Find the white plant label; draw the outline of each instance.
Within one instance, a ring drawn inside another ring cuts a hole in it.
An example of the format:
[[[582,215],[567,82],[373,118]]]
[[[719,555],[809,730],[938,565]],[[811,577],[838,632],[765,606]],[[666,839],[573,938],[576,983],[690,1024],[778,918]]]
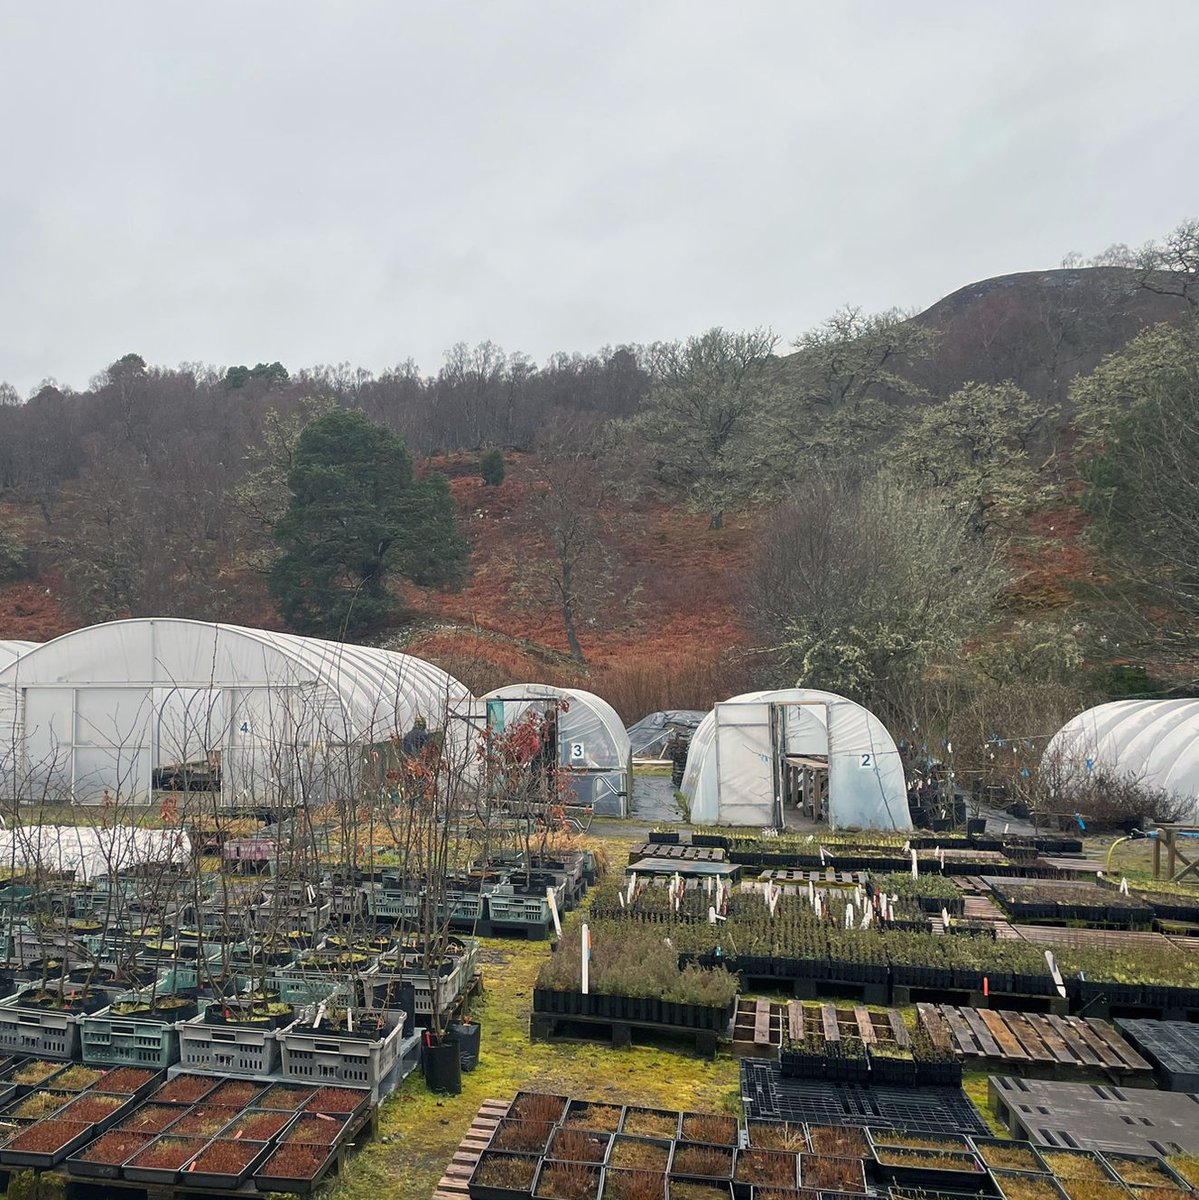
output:
[[[585,921],[581,927],[581,988],[582,994],[589,994],[589,969],[590,947],[590,937],[588,925]]]
[[[1058,968],[1055,957],[1052,950],[1045,950],[1045,958],[1057,990],[1061,997],[1065,998],[1067,994],[1063,979]]]
[[[560,938],[562,931],[555,892],[553,886],[547,886],[546,891],[546,896],[550,909],[556,933]]]

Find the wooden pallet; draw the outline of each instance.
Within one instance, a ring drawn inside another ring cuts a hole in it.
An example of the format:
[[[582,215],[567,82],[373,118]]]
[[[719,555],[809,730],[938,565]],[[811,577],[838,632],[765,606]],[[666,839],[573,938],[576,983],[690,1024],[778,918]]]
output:
[[[733,1053],[740,1056],[770,1058],[777,1058],[784,1038],[784,1031],[787,1026],[787,1006],[760,998],[755,1000],[745,999],[738,1000],[734,1021],[733,1044]]]
[[[466,1135],[458,1147],[432,1195],[432,1200],[461,1200],[468,1195],[468,1183],[482,1153],[485,1149],[500,1120],[507,1115],[511,1102],[488,1099],[480,1107]]]
[[[819,886],[830,885],[844,887],[865,886],[868,876],[866,871],[837,870],[831,866],[823,869],[773,868],[763,870],[759,877],[782,887],[806,887],[809,882]]]
[[[652,857],[693,862],[725,862],[726,851],[722,848],[693,846],[689,844],[673,843],[646,843],[631,844],[629,851],[629,864],[634,865],[639,860]]]
[[[1147,931],[1120,929],[1098,929],[1017,924],[1012,926],[1021,938],[1031,942],[1066,946],[1124,948],[1170,949],[1170,942],[1164,935]]]
[[[1140,1078],[1147,1084],[1152,1080],[1152,1067],[1106,1020],[1000,1010],[978,1009],[917,1003],[918,1018],[934,1044],[969,1061],[971,1065],[1019,1073],[1047,1073],[1056,1076],[1084,1072],[1099,1072],[1128,1083]]]

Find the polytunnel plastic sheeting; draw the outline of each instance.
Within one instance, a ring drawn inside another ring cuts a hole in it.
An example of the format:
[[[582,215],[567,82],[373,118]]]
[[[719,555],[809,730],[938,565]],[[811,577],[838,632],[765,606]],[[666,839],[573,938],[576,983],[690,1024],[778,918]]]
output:
[[[1117,701],[1091,708],[1073,718],[1049,741],[1042,759],[1042,768],[1067,781],[1076,772],[1097,771],[1135,779],[1149,789],[1163,789],[1193,804],[1188,820],[1199,820],[1199,699]]]
[[[0,640],[0,670],[4,670],[23,655],[36,648],[39,643],[17,640]]]
[[[692,821],[768,825],[776,823],[775,748],[770,724],[772,711],[782,715],[781,749],[788,755],[827,756],[829,767],[828,823],[834,828],[858,827],[901,830],[911,828],[903,766],[897,747],[880,720],[862,706],[834,694],[807,688],[747,693],[717,705],[701,723],[691,741],[682,789],[689,802]]]
[[[539,684],[514,684],[491,691],[479,699],[484,704],[497,701],[503,702],[505,726],[509,726],[521,719],[530,708],[543,707],[546,700],[566,706],[564,711],[560,706],[558,718],[559,760],[563,766],[609,768],[627,768],[631,754],[628,734],[616,713],[602,698],[590,692]]]
[[[16,793],[37,786],[68,790],[78,798],[116,788],[124,795],[149,792],[153,768],[222,754],[222,779],[243,799],[257,790],[293,791],[300,775],[323,776],[327,791],[353,767],[344,752],[337,762],[337,747],[370,745],[407,732],[421,715],[431,730],[444,729],[451,760],[472,770],[474,744],[467,721],[471,696],[466,687],[432,664],[395,652],[228,625],[173,619],[140,619],[89,627],[37,647],[0,672],[0,767]]]
[[[627,728],[632,754],[639,758],[660,757],[672,732],[677,729],[692,735],[707,714],[701,710],[668,710],[649,714]]]
[[[145,863],[186,863],[191,858],[191,845],[187,833],[181,830],[147,830],[124,825],[99,828],[79,826],[31,825],[0,830],[0,861],[21,868],[39,866],[50,871],[74,871],[77,880],[87,880]]]

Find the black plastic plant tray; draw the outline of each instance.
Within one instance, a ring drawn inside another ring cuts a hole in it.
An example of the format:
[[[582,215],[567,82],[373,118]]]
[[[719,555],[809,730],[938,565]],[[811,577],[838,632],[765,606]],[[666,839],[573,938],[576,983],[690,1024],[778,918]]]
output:
[[[204,1171],[197,1168],[196,1163],[203,1155],[203,1150],[184,1168],[181,1178],[187,1185],[197,1188],[223,1190],[231,1190],[237,1187],[262,1164],[275,1147],[272,1143],[264,1142],[249,1143],[258,1147],[257,1151],[242,1170],[236,1173],[228,1173]],[[204,1148],[206,1150],[221,1139],[214,1139]]]
[[[1162,1087],[1170,1091],[1194,1093],[1199,1091],[1199,1024],[1138,1019],[1116,1019],[1116,1026],[1153,1064]]]
[[[741,1061],[741,1094],[747,1120],[780,1120],[829,1125],[856,1125],[874,1129],[897,1129],[915,1133],[988,1135],[989,1130],[973,1105],[959,1088],[941,1087],[908,1088],[874,1087],[851,1083],[833,1083],[783,1078],[777,1062],[748,1058]]]
[[[305,1178],[290,1178],[271,1174],[273,1157],[285,1147],[280,1146],[273,1149],[271,1155],[252,1177],[254,1187],[261,1192],[291,1193],[301,1195],[307,1195],[318,1188],[326,1175],[336,1163],[337,1156],[336,1151],[329,1147],[320,1147],[328,1152],[312,1176]]]
[[[65,1165],[69,1175],[87,1178],[115,1179],[120,1177],[124,1163],[137,1154],[153,1139],[151,1135],[145,1135],[142,1144],[122,1161],[116,1163],[93,1161],[85,1158],[91,1143],[66,1158]]]
[[[1199,1098],[1188,1094],[1095,1084],[1075,1084],[992,1075],[989,1081],[990,1103],[998,1118],[1015,1134],[1041,1147],[1096,1150],[1128,1154],[1168,1155],[1178,1153],[1199,1153]]]

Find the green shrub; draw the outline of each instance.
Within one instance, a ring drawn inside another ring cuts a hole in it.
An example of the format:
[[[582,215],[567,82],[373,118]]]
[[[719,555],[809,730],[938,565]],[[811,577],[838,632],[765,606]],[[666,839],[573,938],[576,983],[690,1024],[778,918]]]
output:
[[[492,487],[499,486],[504,480],[506,473],[505,461],[502,452],[499,448],[490,448],[482,453],[479,462],[479,472],[484,485]]]

